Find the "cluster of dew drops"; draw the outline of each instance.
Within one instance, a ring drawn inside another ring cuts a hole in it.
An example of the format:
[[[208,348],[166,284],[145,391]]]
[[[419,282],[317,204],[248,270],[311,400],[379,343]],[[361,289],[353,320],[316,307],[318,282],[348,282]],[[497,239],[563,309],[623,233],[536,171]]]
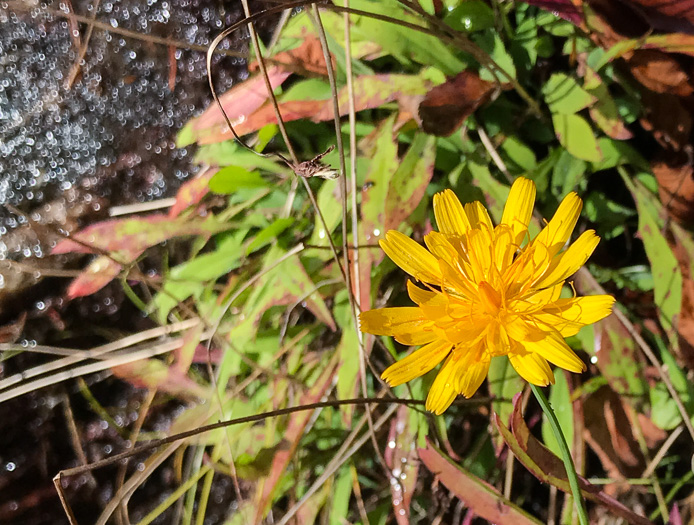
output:
[[[9,253],[1,237],[27,221],[10,212],[6,205],[14,206],[27,213],[52,200],[80,194],[68,191],[77,187],[96,188],[97,196],[110,204],[148,201],[172,195],[180,184],[194,172],[190,149],[175,148],[176,131],[210,102],[204,53],[182,48],[173,48],[126,37],[99,29],[94,30],[81,66],[78,80],[66,88],[66,80],[80,53],[67,19],[58,13],[71,9],[82,16],[92,16],[94,5],[98,5],[96,19],[111,26],[205,46],[224,28],[240,18],[240,4],[223,13],[220,2],[205,0],[71,0],[70,7],[62,1],[38,1],[24,3],[32,9],[13,10],[12,4],[0,1],[0,260],[25,255],[26,249],[18,248],[18,253]],[[213,71],[217,88],[223,91],[244,76],[245,63],[242,58],[224,57],[218,60]],[[110,167],[124,157],[149,163],[147,169],[124,169],[109,180],[99,180]],[[243,49],[247,35],[240,33],[226,40],[219,48]],[[173,51],[176,65],[175,88],[170,90],[170,55]],[[85,26],[81,23],[79,36],[84,42]],[[39,256],[46,251],[32,251]]]

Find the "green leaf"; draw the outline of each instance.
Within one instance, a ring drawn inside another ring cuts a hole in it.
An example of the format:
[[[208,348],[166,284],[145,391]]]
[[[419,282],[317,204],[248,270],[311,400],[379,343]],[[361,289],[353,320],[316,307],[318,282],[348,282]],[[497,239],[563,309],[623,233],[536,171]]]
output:
[[[576,190],[583,177],[588,164],[584,161],[575,157],[563,149],[553,169],[552,186],[554,195],[562,196],[572,191]]]
[[[242,188],[255,188],[268,186],[268,182],[263,179],[257,171],[248,171],[247,169],[237,166],[228,166],[223,168],[211,178],[209,185],[210,190],[216,193],[223,194],[231,194]]]
[[[662,381],[658,381],[649,391],[651,406],[651,419],[653,423],[664,430],[671,430],[682,422],[681,414],[675,402],[666,386]],[[659,343],[663,364],[663,368],[669,376],[673,386],[680,396],[689,414],[694,411],[694,389],[683,371],[678,365],[671,353],[667,351],[664,344]]]
[[[635,199],[639,216],[638,230],[651,265],[654,279],[654,299],[659,315],[660,321],[666,332],[671,346],[676,349],[679,347],[679,338],[673,321],[678,319],[681,307],[683,278],[678,262],[669,245],[663,233],[665,225],[663,219],[667,215],[658,199],[637,180],[632,181],[622,172],[622,177]]]
[[[571,114],[575,113],[593,104],[597,99],[582,88],[575,79],[563,73],[555,73],[549,79],[542,88],[542,92],[549,107],[552,113]]]
[[[411,60],[420,64],[436,67],[451,77],[466,68],[466,64],[459,58],[437,37],[418,32],[413,34],[412,29],[393,24],[387,23],[368,17],[353,17],[355,38],[366,40],[379,44],[386,53],[390,54],[404,64],[408,64]],[[351,0],[350,7],[367,11],[371,13],[384,15],[415,24],[421,24],[420,18],[406,10],[397,0],[382,0],[375,2],[364,0]]]
[[[470,32],[481,31],[494,27],[495,23],[494,13],[491,7],[486,3],[479,0],[467,0],[456,7],[444,17],[444,22],[454,29],[458,31]]]
[[[557,370],[555,376],[555,383],[551,389],[549,400],[557,418],[567,443],[571,449],[574,438],[574,422],[572,405],[566,376],[563,370]],[[549,423],[546,414],[543,414],[542,436],[545,445],[553,452],[561,457],[561,450]]]
[[[274,240],[283,232],[292,225],[296,221],[292,218],[278,218],[269,225],[260,231],[246,248],[246,253],[247,255],[260,248],[268,244]]]
[[[553,114],[552,119],[556,135],[562,145],[573,155],[578,158],[592,162],[599,162],[602,158],[602,154],[592,130],[589,124],[581,117],[577,115],[558,114]]]
[[[501,146],[501,150],[505,153],[508,159],[517,167],[516,171],[520,171],[524,172],[532,170],[537,167],[537,160],[534,151],[513,135],[505,140]]]
[[[646,171],[650,171],[650,167],[647,161],[627,142],[612,139],[608,137],[600,137],[597,142],[600,150],[603,156],[601,160],[592,164],[592,169],[594,172],[613,168],[620,165],[629,164],[642,170]]]
[[[330,510],[330,514],[329,525],[343,525],[348,514],[349,508],[349,502],[352,492],[352,482],[350,469],[345,467],[340,470],[337,478],[334,482],[332,493],[332,504]]]
[[[493,59],[496,64],[512,78],[516,79],[516,68],[512,56],[508,53],[502,40],[498,34],[494,31],[488,31],[486,32],[474,35],[473,40]],[[506,76],[497,74],[495,75],[488,69],[484,67],[480,69],[480,78],[489,81],[496,81],[498,75],[500,82],[507,82]]]

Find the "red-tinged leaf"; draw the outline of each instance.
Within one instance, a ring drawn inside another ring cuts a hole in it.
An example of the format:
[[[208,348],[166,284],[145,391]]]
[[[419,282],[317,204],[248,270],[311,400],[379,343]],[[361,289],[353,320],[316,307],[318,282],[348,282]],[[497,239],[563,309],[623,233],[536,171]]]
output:
[[[270,473],[258,486],[255,523],[260,523],[270,509],[278,485],[298,447],[299,442],[312,415],[312,411],[302,411],[291,414],[283,439],[289,445],[280,448],[275,454],[270,469]],[[318,402],[326,393],[331,386],[333,381],[337,362],[333,359],[310,389],[302,394],[299,399],[299,405],[303,405]]]
[[[413,75],[378,74],[376,75],[363,75],[354,79],[355,104],[356,111],[375,108],[396,100],[403,95],[425,94],[428,82],[421,77]],[[306,118],[316,122],[332,120],[334,115],[334,102],[330,98],[322,100],[297,100],[279,101],[279,108],[285,122]],[[267,125],[276,123],[275,109],[268,103],[249,114],[234,128],[238,135],[247,135]],[[233,135],[226,124],[215,123],[208,126],[197,126],[191,131],[193,140],[201,144],[209,144],[232,139]],[[347,87],[340,89],[338,95],[340,115],[346,115],[349,107]]]
[[[146,359],[112,367],[114,375],[129,382],[138,388],[154,389],[166,392],[175,396],[188,399],[193,398],[203,398],[208,397],[209,392],[175,367],[168,366],[158,359]]]
[[[671,216],[683,225],[694,224],[694,170],[686,157],[679,157],[668,153],[665,158],[652,164],[652,170],[657,180],[660,199]]]
[[[430,443],[427,443],[427,448],[418,448],[418,453],[422,462],[437,478],[444,485],[480,517],[491,523],[510,525],[537,525],[541,522],[526,513],[520,508],[508,500],[492,486],[456,464]]]
[[[381,123],[376,131],[372,134],[368,143],[372,145],[372,151],[366,152],[370,157],[369,170],[365,176],[365,182],[361,191],[361,204],[360,208],[361,218],[359,226],[359,245],[375,244],[386,232],[385,208],[391,180],[399,165],[397,141],[394,134],[394,115]],[[360,295],[359,299],[362,310],[367,310],[371,308],[371,271],[373,266],[381,262],[384,257],[383,250],[377,249],[360,251]],[[373,342],[373,338],[367,337],[367,341]]]
[[[686,98],[694,92],[694,86],[689,77],[689,73],[675,57],[659,49],[641,49],[633,52],[628,62],[632,73],[636,79],[649,89],[657,93],[667,93]],[[694,38],[692,38],[692,50],[694,50]]]
[[[419,462],[414,446],[417,440],[418,429],[416,425],[417,419],[417,414],[410,411],[408,407],[403,405],[398,409],[396,416],[392,419],[384,457],[386,463],[392,474],[390,485],[395,519],[399,525],[406,525],[410,523],[410,503],[416,486],[419,467]]]
[[[219,222],[212,216],[206,219],[171,218],[164,214],[154,214],[149,216],[140,218],[116,219],[100,222],[90,226],[70,236],[81,242],[76,242],[70,239],[65,239],[59,242],[53,249],[52,254],[111,252],[115,258],[124,263],[132,262],[147,248],[178,236],[214,234],[229,228],[229,225]]]
[[[678,357],[690,370],[694,364],[694,239],[689,231],[675,223],[671,223],[670,228],[673,234],[673,252],[678,262],[683,278],[681,307],[677,325],[678,329],[680,354]]]
[[[639,476],[645,468],[645,461],[632,431],[633,426],[623,404],[623,398],[618,395],[607,386],[604,386],[584,398],[585,413],[594,416],[585,418],[585,437],[586,441],[599,458],[609,478],[619,480]]]
[[[266,60],[274,67],[290,73],[297,73],[306,76],[306,74],[315,74],[327,76],[327,70],[324,56],[320,41],[315,35],[306,33],[303,40],[299,46],[293,49],[281,52]],[[248,65],[249,71],[256,71],[258,68],[258,63],[254,62]],[[331,53],[331,60],[335,69],[335,57]]]
[[[514,397],[514,409],[512,414],[510,430],[502,423],[497,415],[493,413],[493,422],[511,451],[522,464],[540,481],[552,485],[570,495],[571,490],[562,461],[536,439],[530,432],[522,417],[521,408],[521,394]],[[615,515],[624,519],[628,522],[637,525],[652,525],[651,521],[644,517],[638,515],[616,500],[583,478],[579,476],[579,483],[584,497],[602,505]]]
[[[217,173],[218,168],[214,167],[208,167],[197,174],[197,176],[183,184],[179,189],[176,196],[176,202],[169,210],[169,218],[176,218],[181,212],[190,207],[198,204],[209,192],[209,182],[213,176]]]
[[[656,0],[631,0],[632,3],[646,8],[643,13],[648,21],[654,21],[664,16],[680,22],[687,20],[690,24],[694,24],[694,0],[676,0],[672,1]],[[652,16],[657,14],[661,16]]]
[[[14,343],[18,339],[21,334],[23,330],[27,315],[27,313],[23,312],[16,321],[5,325],[0,327],[0,343]]]
[[[576,25],[578,25],[582,23],[584,19],[583,13],[577,5],[575,1],[569,0],[527,0],[527,3],[553,13],[560,17],[565,19]]]
[[[608,88],[599,75],[587,67],[584,82],[584,87],[589,93],[595,97],[596,101],[589,109],[590,116],[593,120],[608,136],[617,140],[625,140],[630,139],[633,135],[625,125],[621,118],[616,104],[609,92]]]
[[[257,74],[236,85],[219,97],[220,102],[229,120],[234,124],[246,119],[266,102],[269,96],[263,75]],[[216,125],[225,125],[225,120],[217,104],[213,103],[198,117],[190,121],[189,125],[194,130],[207,129]],[[274,89],[283,83],[291,73],[275,66],[269,66],[266,71],[271,85]]]
[[[644,89],[641,94],[643,110],[643,117],[639,120],[644,129],[651,132],[653,136],[666,151],[679,151],[690,144],[693,125],[692,113],[682,104],[680,97],[669,94],[658,94]]]
[[[418,206],[424,196],[427,187],[433,175],[436,151],[435,138],[422,134],[416,134],[409,149],[401,161],[389,184],[385,205],[385,231],[392,229],[398,229]]]
[[[466,70],[429,91],[420,104],[418,110],[422,128],[425,132],[439,136],[449,136],[462,125],[465,120],[478,108],[483,104],[488,101],[495,88],[495,84],[481,79],[477,73],[473,71]]]
[[[209,362],[213,364],[218,364],[222,361],[223,353],[222,349],[214,347],[208,351],[206,344],[200,344],[196,346],[192,362],[196,364],[205,364]]]
[[[70,284],[67,291],[67,297],[71,299],[88,296],[94,293],[104,287],[120,273],[122,266],[108,257],[104,256],[98,256],[79,275]]]

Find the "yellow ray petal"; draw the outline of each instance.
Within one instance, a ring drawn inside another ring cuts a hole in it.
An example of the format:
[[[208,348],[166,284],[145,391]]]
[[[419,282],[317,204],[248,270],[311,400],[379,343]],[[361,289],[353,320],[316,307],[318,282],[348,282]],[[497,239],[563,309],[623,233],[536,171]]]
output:
[[[394,335],[398,332],[404,330],[410,331],[411,328],[425,326],[431,322],[424,315],[420,308],[416,307],[397,307],[393,308],[376,309],[363,312],[359,315],[361,331],[377,335]]]
[[[457,271],[448,263],[440,258],[439,263],[439,267],[442,278],[442,287],[446,292],[468,298],[473,298],[476,294],[476,287],[463,272]]]
[[[432,385],[426,400],[426,409],[438,415],[442,414],[450,405],[456,397],[457,393],[455,389],[455,377],[457,369],[458,356],[451,354],[448,358],[439,372]]]
[[[587,368],[585,364],[564,341],[557,332],[547,333],[547,337],[539,341],[526,341],[521,344],[527,351],[536,353],[555,365],[572,372],[577,373],[584,372]]]
[[[431,370],[444,359],[453,346],[445,340],[437,340],[411,353],[411,354],[390,366],[383,372],[381,377],[391,386],[397,386],[423,375]]]
[[[543,243],[549,250],[552,255],[559,252],[569,239],[580,214],[582,207],[582,201],[574,191],[565,197],[551,220],[538,235],[532,243]]]
[[[546,386],[550,384],[554,384],[554,375],[546,360],[540,356],[532,353],[510,353],[509,359],[516,372],[524,379],[530,383],[540,386]]]
[[[607,295],[596,295],[583,297],[562,299],[557,300],[542,311],[556,314],[568,321],[579,323],[586,325],[594,323],[610,315],[615,301],[614,297]]]
[[[594,230],[586,230],[564,253],[555,257],[551,264],[545,273],[533,286],[537,288],[544,288],[552,286],[563,281],[575,273],[590,257],[600,241]]]
[[[538,341],[544,338],[546,335],[543,330],[539,329],[536,325],[531,322],[526,321],[523,317],[511,314],[505,317],[503,321],[504,327],[510,338],[518,342],[531,341]],[[535,318],[534,314],[531,319]]]
[[[555,330],[564,338],[572,336],[577,334],[584,324],[570,321],[565,319],[554,313],[540,312],[542,313],[536,313],[532,316],[535,323],[540,326]]]
[[[424,248],[413,240],[401,233],[395,230],[391,230],[386,233],[386,238],[380,241],[380,245],[385,252],[398,266],[418,280],[439,285],[441,278],[437,259]]]
[[[411,281],[407,281],[407,287],[408,293],[410,297],[416,304],[420,305],[423,303],[427,303],[436,300],[437,296],[441,296],[440,292],[425,290],[417,286]],[[442,299],[442,306],[446,303],[445,299]]]
[[[417,345],[429,343],[436,339],[436,335],[433,331],[434,323],[426,318],[420,308],[414,307],[396,307],[371,310],[360,314],[361,331],[377,335],[392,335],[400,343],[408,345]]]
[[[516,179],[511,188],[510,193],[503,212],[501,223],[511,227],[516,244],[520,245],[526,233],[529,222],[532,215],[535,200],[536,190],[535,183],[527,178],[520,177]]]
[[[503,274],[508,267],[512,264],[514,256],[517,252],[518,246],[514,239],[513,233],[510,227],[505,224],[500,224],[494,229],[493,252],[494,265],[498,268],[499,272]]]
[[[472,230],[468,235],[469,244],[468,249],[468,255],[471,267],[474,274],[474,279],[478,282],[491,278],[491,270],[493,258],[493,252],[492,231],[485,228]]]
[[[489,231],[493,230],[493,225],[486,208],[478,201],[465,204],[464,209],[472,229],[477,228],[486,227]]]
[[[435,194],[433,200],[433,205],[436,222],[440,232],[447,235],[462,236],[470,229],[470,223],[459,200],[452,190],[448,190]]]
[[[456,377],[456,388],[457,392],[468,398],[472,397],[478,389],[488,374],[490,363],[490,356],[482,349],[481,353],[478,351],[467,358],[465,364],[458,367],[458,371]]]
[[[433,231],[424,236],[424,241],[429,251],[436,257],[444,260],[450,264],[455,265],[458,258],[458,253],[453,246],[448,240],[445,235],[438,232]]]

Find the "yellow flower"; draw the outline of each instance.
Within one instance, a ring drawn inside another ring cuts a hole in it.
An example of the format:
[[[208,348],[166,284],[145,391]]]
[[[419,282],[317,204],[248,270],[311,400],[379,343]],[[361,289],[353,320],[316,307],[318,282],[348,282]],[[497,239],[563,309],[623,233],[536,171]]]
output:
[[[487,375],[492,357],[507,356],[515,370],[529,382],[543,387],[555,381],[548,362],[572,372],[585,372],[586,366],[563,340],[575,334],[583,327],[610,315],[614,299],[607,295],[559,298],[564,282],[583,265],[597,246],[599,239],[593,230],[586,231],[564,251],[582,208],[582,201],[574,192],[566,196],[552,219],[534,239],[530,241],[527,228],[532,214],[536,190],[533,181],[519,177],[513,185],[499,225],[494,227],[486,210],[480,202],[462,205],[450,189],[434,196],[434,213],[439,230],[425,235],[426,249],[400,232],[391,230],[380,243],[386,254],[401,268],[423,284],[423,288],[408,281],[408,294],[417,306],[379,309],[363,312],[360,317],[362,331],[378,335],[391,335],[402,344],[423,346],[384,371],[382,378],[394,387],[425,374],[444,361],[427,397],[426,408],[437,414],[444,413],[458,394],[471,398]]]

